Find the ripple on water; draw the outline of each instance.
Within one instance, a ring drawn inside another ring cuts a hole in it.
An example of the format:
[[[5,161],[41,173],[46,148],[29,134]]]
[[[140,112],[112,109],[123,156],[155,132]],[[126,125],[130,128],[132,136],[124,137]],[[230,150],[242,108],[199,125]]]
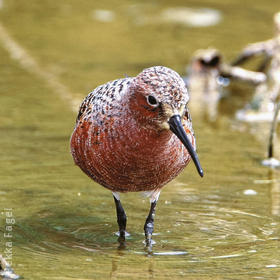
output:
[[[177,256],[189,254],[187,252],[183,251],[168,251],[166,252],[153,252],[153,255],[160,256]]]

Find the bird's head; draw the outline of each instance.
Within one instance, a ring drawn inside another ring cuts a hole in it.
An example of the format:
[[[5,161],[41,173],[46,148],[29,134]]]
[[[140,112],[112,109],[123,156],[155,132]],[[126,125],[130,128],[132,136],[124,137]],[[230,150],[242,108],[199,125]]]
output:
[[[187,106],[189,99],[189,95],[184,82],[180,76],[174,71],[169,68],[161,66],[156,66],[150,68],[144,69],[139,75],[135,77],[131,86],[132,94],[130,95],[129,106],[133,116],[142,124],[147,127],[161,131],[164,130],[170,130],[177,136],[187,149],[195,164],[199,174],[203,177],[203,171],[200,165],[198,157],[188,137],[187,132],[192,134],[193,132],[191,118]],[[184,123],[182,125],[182,118]]]

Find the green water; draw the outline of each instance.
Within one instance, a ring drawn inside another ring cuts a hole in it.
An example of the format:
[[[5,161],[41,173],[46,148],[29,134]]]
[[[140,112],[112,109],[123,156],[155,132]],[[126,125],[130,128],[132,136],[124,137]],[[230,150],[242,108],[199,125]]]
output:
[[[276,1],[247,0],[209,1],[132,1],[124,0],[118,1],[28,0],[2,0],[0,4],[0,36],[0,167],[1,252],[5,256],[6,242],[12,242],[12,264],[16,273],[27,279],[238,279],[278,279],[280,275],[279,239],[280,229],[280,172],[262,167],[260,162],[265,156],[267,132],[234,121],[234,112],[249,100],[252,89],[241,85],[231,85],[231,95],[221,103],[221,113],[217,123],[209,124],[198,119],[193,120],[199,148],[199,156],[205,172],[205,178],[199,178],[192,164],[162,191],[157,207],[153,253],[148,255],[143,244],[143,226],[149,207],[148,201],[139,194],[122,195],[122,201],[128,216],[128,230],[131,235],[124,249],[120,250],[115,233],[117,229],[114,205],[111,193],[91,181],[74,165],[69,150],[69,140],[74,124],[76,115],[71,106],[71,98],[80,100],[97,85],[124,75],[135,75],[145,67],[153,65],[163,65],[171,67],[183,75],[192,54],[196,49],[211,46],[220,49],[229,62],[246,43],[268,39],[273,35],[272,15],[280,9],[280,4]],[[198,8],[208,7],[220,11],[222,18],[217,25],[206,27],[189,27],[179,23],[153,22],[141,24],[136,23],[144,16],[151,18],[164,9],[175,6]],[[95,10],[110,10],[109,18],[104,22],[94,19]],[[7,212],[12,212],[14,223],[10,229],[12,237],[4,237],[10,224],[6,219]],[[15,46],[4,44],[8,40],[4,33],[26,52],[23,56]],[[263,137],[256,137],[251,130]]]

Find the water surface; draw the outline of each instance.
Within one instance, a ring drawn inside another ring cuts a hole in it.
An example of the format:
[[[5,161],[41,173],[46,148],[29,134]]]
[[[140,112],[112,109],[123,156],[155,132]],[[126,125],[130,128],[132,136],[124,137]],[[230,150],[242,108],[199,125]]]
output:
[[[8,242],[12,242],[12,264],[15,271],[26,279],[168,279],[271,279],[280,278],[279,238],[280,228],[280,170],[270,170],[259,163],[265,156],[267,128],[242,124],[234,121],[234,113],[250,100],[252,88],[236,84],[227,89],[230,94],[221,104],[218,122],[210,124],[198,118],[193,120],[199,148],[198,152],[206,175],[201,180],[192,164],[163,190],[157,206],[153,252],[148,253],[143,246],[143,226],[149,207],[148,201],[139,194],[122,195],[122,201],[128,216],[128,230],[131,234],[124,249],[120,249],[115,234],[117,229],[113,199],[110,193],[87,178],[73,163],[69,150],[69,140],[75,121],[77,107],[74,102],[81,99],[92,89],[103,82],[127,75],[136,75],[145,67],[153,65],[164,65],[173,68],[183,75],[193,52],[198,48],[217,47],[229,62],[246,43],[268,39],[273,35],[272,16],[280,8],[276,1],[131,1],[126,0],[94,2],[86,1],[42,1],[2,0],[0,7],[0,115],[0,152],[1,252],[5,251]],[[206,8],[216,11],[220,16],[220,21],[203,27],[190,26],[176,22],[159,20],[164,11],[180,7],[196,10]],[[15,222],[12,226],[11,237],[3,237],[7,231],[6,212],[12,212]],[[10,39],[17,44],[6,44]],[[154,15],[155,21],[148,21]]]

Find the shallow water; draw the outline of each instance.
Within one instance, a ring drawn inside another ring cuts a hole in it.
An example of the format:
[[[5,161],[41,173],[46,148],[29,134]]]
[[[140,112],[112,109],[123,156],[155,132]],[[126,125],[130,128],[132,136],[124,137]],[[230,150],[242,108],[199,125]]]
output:
[[[220,105],[220,114],[217,123],[210,124],[198,118],[193,119],[198,143],[200,159],[205,172],[205,178],[199,178],[192,164],[162,191],[157,208],[153,251],[148,253],[143,244],[143,226],[149,207],[148,201],[139,194],[122,195],[122,201],[128,216],[128,230],[131,235],[127,240],[125,248],[120,248],[115,233],[117,229],[113,199],[110,193],[87,178],[73,163],[69,150],[69,140],[75,121],[76,100],[81,100],[92,89],[103,82],[126,75],[135,75],[145,67],[158,64],[169,66],[184,76],[186,65],[195,49],[213,46],[221,50],[228,62],[248,43],[268,39],[273,35],[272,15],[280,8],[276,1],[168,1],[104,1],[97,3],[86,1],[42,1],[2,0],[0,4],[0,134],[1,253],[6,256],[8,242],[12,242],[12,265],[16,273],[27,279],[174,279],[278,279],[280,275],[279,239],[280,227],[280,172],[261,166],[260,162],[265,156],[268,128],[238,123],[234,119],[234,113],[250,99],[253,89],[244,85],[232,84],[227,90],[231,93]],[[209,8],[218,12],[220,21],[205,27],[195,27],[172,21],[160,21],[163,11],[178,7],[185,7],[193,9]],[[14,220],[5,220],[12,213]],[[3,237],[10,232],[11,237]]]

